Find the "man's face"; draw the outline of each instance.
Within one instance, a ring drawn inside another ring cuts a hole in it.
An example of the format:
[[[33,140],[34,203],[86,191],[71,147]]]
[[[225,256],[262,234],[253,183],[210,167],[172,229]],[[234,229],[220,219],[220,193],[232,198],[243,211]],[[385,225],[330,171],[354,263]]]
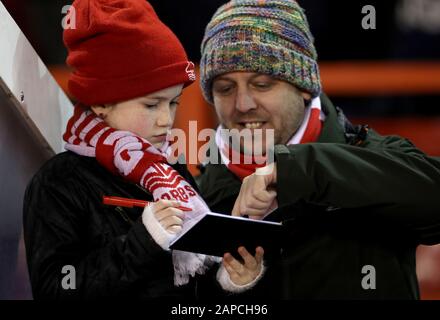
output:
[[[274,144],[286,144],[300,126],[305,116],[305,108],[304,99],[310,99],[311,97],[308,93],[304,93],[300,91],[294,86],[284,81],[279,80],[263,74],[244,72],[233,72],[219,76],[214,79],[212,89],[215,108],[220,121],[225,128],[242,130],[246,128],[251,129],[263,129],[263,132],[268,129],[274,129]],[[263,145],[265,145],[265,136],[263,133]]]

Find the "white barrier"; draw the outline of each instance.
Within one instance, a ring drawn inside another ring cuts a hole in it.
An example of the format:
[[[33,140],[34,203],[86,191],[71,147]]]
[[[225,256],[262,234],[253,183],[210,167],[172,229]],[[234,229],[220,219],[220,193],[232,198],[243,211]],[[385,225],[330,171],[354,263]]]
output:
[[[62,138],[62,134],[67,122],[73,111],[73,106],[65,94],[53,78],[50,73],[6,9],[0,1],[0,86],[15,102],[14,104],[31,127],[39,131],[34,134],[41,134],[48,146],[56,153],[64,151]]]

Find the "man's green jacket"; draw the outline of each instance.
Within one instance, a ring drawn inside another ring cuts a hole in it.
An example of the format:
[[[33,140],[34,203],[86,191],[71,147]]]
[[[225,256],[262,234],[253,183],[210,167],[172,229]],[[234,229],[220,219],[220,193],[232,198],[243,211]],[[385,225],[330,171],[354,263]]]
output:
[[[326,96],[322,94],[321,99],[326,118],[322,132],[317,142],[290,146],[279,145],[275,146],[275,159],[277,166],[277,183],[276,187],[279,209],[270,215],[270,219],[281,221],[286,227],[280,255],[266,261],[266,273],[255,287],[245,294],[271,298],[294,299],[419,299],[419,292],[416,273],[415,251],[419,244],[436,244],[440,242],[440,159],[428,156],[418,149],[407,140],[397,136],[382,136],[365,126],[353,126],[345,117],[340,109],[333,106]],[[200,190],[212,211],[230,215],[242,182],[222,164],[206,164],[198,178]]]

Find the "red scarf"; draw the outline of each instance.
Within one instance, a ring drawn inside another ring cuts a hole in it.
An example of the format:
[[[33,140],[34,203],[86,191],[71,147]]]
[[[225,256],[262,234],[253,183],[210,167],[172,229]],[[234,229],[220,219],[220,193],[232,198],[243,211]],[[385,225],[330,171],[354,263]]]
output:
[[[216,134],[216,143],[219,149],[223,161],[229,170],[242,180],[246,177],[254,173],[256,169],[266,166],[268,164],[265,156],[256,157],[240,153],[240,154],[226,143],[222,138],[220,132],[221,128],[219,127]],[[321,103],[319,98],[315,98],[311,103],[311,107],[307,107],[303,123],[286,145],[309,143],[317,141],[321,133],[325,116],[321,109]],[[239,163],[235,163],[232,159],[240,159]]]

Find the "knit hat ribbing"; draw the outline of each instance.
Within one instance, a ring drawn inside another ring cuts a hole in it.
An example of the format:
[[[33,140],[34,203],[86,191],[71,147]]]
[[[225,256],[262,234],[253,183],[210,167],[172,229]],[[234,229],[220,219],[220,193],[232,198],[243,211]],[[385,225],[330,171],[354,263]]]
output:
[[[70,91],[76,99],[87,105],[114,103],[139,97],[169,87],[183,83],[187,85],[195,80],[194,64],[189,61],[182,45],[172,31],[160,21],[151,5],[146,0],[75,0],[72,5],[75,9],[76,15],[76,25],[74,29],[66,29],[63,35],[65,44],[69,52],[67,62],[74,70],[70,77],[68,85]]]
[[[229,72],[244,71],[262,73],[284,80],[309,93],[314,97],[320,95],[321,89],[316,49],[313,44],[313,37],[310,32],[308,23],[303,11],[296,1],[292,0],[232,0],[218,9],[211,20],[206,29],[201,49],[202,56],[200,66],[202,92],[208,102],[213,103],[212,91],[212,81],[215,77]]]

